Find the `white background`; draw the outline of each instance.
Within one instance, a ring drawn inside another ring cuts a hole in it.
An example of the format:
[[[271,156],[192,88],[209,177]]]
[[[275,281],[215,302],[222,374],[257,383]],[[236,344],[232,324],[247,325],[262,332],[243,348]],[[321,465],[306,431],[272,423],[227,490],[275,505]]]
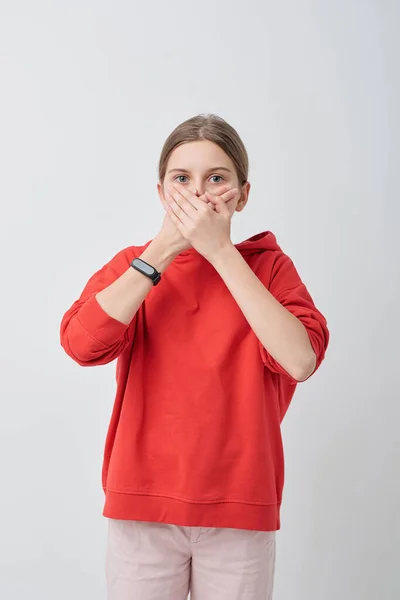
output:
[[[266,229],[273,231],[284,251],[292,257],[317,306],[327,317],[332,339],[324,363],[312,379],[299,386],[283,425],[286,465],[282,526],[277,538],[277,559],[274,600],[394,600],[399,597],[399,320],[399,4],[395,1],[333,1],[155,2],[81,0],[0,2],[1,91],[0,95],[1,305],[1,417],[0,595],[4,600],[105,599],[104,560],[106,533],[101,484],[102,453],[115,390],[114,365],[83,369],[66,356],[58,342],[61,316],[75,300],[89,277],[122,248],[145,243],[158,232],[164,213],[156,192],[157,164],[163,141],[180,122],[198,113],[215,112],[237,128],[249,152],[251,192],[247,207],[232,220],[232,238],[235,243]]]

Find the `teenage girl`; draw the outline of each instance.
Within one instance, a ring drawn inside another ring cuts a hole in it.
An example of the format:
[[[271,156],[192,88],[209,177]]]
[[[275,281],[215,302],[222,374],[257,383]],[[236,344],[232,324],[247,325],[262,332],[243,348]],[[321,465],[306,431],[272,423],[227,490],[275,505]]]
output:
[[[272,598],[275,558],[275,534],[279,528],[284,476],[284,460],[280,426],[298,383],[306,380],[320,367],[330,338],[326,320],[314,304],[291,259],[281,249],[272,231],[262,231],[235,245],[230,237],[232,215],[243,210],[249,199],[248,154],[236,130],[217,115],[198,115],[180,124],[165,141],[159,162],[158,196],[166,213],[160,230],[152,241],[122,249],[91,277],[78,298],[66,312],[61,322],[61,343],[67,354],[81,366],[96,366],[116,361],[117,390],[105,444],[102,479],[105,501],[103,515],[108,518],[106,577],[109,600],[186,600],[189,590],[191,600],[266,600]]]

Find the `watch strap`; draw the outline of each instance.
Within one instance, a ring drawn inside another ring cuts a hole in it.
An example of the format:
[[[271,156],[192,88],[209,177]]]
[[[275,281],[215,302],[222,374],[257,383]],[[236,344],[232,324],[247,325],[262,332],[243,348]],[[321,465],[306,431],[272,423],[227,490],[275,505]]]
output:
[[[161,273],[157,269],[142,259],[140,258],[134,258],[131,263],[130,266],[136,270],[140,272],[152,280],[153,285],[157,285],[161,279]]]

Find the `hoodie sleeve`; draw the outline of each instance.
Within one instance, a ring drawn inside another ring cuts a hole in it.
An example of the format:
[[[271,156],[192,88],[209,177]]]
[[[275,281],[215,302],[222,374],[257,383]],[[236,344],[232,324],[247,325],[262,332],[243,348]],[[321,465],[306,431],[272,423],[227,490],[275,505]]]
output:
[[[118,357],[133,339],[137,320],[137,312],[128,325],[122,323],[107,314],[100,305],[95,296],[98,292],[107,287],[112,283],[128,268],[129,264],[124,255],[124,249],[94,274],[87,282],[79,297],[66,312],[62,318],[60,328],[60,338],[61,346],[70,357],[81,366],[95,366],[109,363]]]
[[[268,289],[281,304],[302,322],[307,331],[309,338],[317,359],[315,369],[305,381],[318,369],[324,358],[330,336],[325,317],[316,307],[306,287],[302,281],[291,259],[283,253],[278,255],[273,265]],[[259,341],[259,345],[262,361],[272,372],[288,377],[292,383],[298,383],[268,352],[264,346]]]

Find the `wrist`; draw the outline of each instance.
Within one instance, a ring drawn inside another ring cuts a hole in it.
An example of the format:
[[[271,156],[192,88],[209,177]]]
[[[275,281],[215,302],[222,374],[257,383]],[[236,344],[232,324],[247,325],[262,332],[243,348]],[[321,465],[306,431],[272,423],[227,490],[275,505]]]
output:
[[[140,256],[143,260],[149,263],[161,273],[167,268],[177,255],[177,252],[175,252],[160,238],[156,236],[151,242],[148,247],[144,250]]]
[[[220,247],[216,250],[210,255],[206,257],[207,259],[216,269],[233,255],[238,252],[237,248],[234,245],[230,240],[229,242]]]

